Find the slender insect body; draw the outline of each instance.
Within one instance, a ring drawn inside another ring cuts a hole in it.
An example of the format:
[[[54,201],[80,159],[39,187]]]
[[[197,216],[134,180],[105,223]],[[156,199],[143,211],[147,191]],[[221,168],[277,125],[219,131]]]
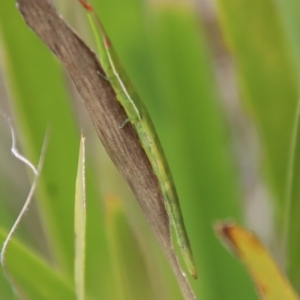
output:
[[[160,143],[156,135],[152,135],[154,128],[152,122],[148,120],[136,125],[138,134],[139,134],[142,145],[146,153],[155,174],[158,179],[159,185],[164,199],[165,207],[175,231],[177,237],[177,241],[182,253],[185,262],[191,274],[196,278],[197,274],[189,241],[185,227],[179,201],[174,182]]]
[[[115,89],[117,93],[117,98],[125,110],[137,132],[139,136],[142,146],[145,151],[150,163],[157,178],[163,196],[166,209],[172,224],[174,227],[180,249],[181,249],[184,259],[191,273],[196,274],[195,265],[188,237],[186,231],[174,182],[165,156],[151,119],[146,109],[135,90],[133,86],[121,65],[117,67],[119,72],[118,80],[121,80],[123,85],[115,86]],[[138,110],[140,114],[136,115],[132,112]],[[133,92],[127,90],[129,87]],[[126,93],[124,90],[125,87]]]
[[[83,0],[79,0],[89,12],[91,12],[100,30],[100,39],[91,17],[90,19],[92,28],[95,35],[99,51],[101,64],[116,94],[118,100],[124,109],[129,120],[135,128],[142,146],[148,158],[152,168],[156,176],[164,199],[165,207],[175,231],[180,249],[188,269],[194,278],[197,278],[197,273],[189,241],[185,227],[175,186],[168,164],[153,124],[145,106],[134,88],[110,42],[98,18],[90,5]],[[128,120],[124,120],[125,125]]]
[[[116,67],[113,62],[111,56],[110,51],[108,51],[108,59],[109,59],[112,71],[116,79],[117,79],[118,85],[115,85],[117,89],[117,97],[123,106],[125,106],[124,108],[128,110],[129,114],[129,116],[132,115],[136,115],[136,116],[140,121],[141,119],[140,112],[136,105],[131,95],[126,86],[126,83],[121,79],[120,74],[120,73],[116,71]],[[123,99],[127,99],[127,103],[124,105],[122,102]]]

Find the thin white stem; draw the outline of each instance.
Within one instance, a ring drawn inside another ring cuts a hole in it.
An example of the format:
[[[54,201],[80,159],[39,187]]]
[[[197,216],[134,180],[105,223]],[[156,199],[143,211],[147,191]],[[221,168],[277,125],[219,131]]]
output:
[[[16,148],[15,143],[15,136],[14,131],[9,121],[8,122],[8,123],[10,127],[12,135],[12,146],[11,150],[13,154],[14,154],[16,158],[23,162],[32,169],[35,175],[34,181],[33,182],[29,193],[21,211],[18,216],[9,233],[3,244],[2,249],[0,255],[0,261],[3,266],[4,266],[5,253],[12,236],[16,230],[16,229],[30,204],[37,186],[45,156],[46,149],[48,144],[48,132],[46,132],[40,157],[38,165],[36,169],[30,161],[20,154]]]
[[[21,161],[31,168],[35,175],[38,173],[36,168],[29,160],[19,153],[19,152],[16,146],[16,140],[15,133],[11,124],[10,120],[7,120],[7,122],[10,128],[11,132],[12,142],[11,151],[14,156]]]

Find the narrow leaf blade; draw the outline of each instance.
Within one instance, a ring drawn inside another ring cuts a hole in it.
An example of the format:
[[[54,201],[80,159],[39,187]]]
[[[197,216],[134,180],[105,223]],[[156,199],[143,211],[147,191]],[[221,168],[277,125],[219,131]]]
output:
[[[85,179],[85,148],[84,135],[81,136],[78,166],[76,182],[75,207],[75,215],[74,219],[75,225],[75,265],[74,269],[75,282],[75,286],[78,300],[85,300],[85,247],[86,225],[86,202]]]
[[[221,238],[231,247],[233,251],[244,264],[247,268],[256,285],[258,291],[262,298],[266,300],[278,300],[282,299],[289,300],[295,300],[299,298],[282,272],[279,269],[276,263],[267,249],[262,244],[256,236],[252,233],[235,224],[225,224],[217,225],[217,231]]]
[[[286,187],[291,140],[298,97],[298,87],[296,73],[296,63],[293,59],[292,50],[288,41],[279,10],[275,0],[248,0],[242,1],[230,0],[228,1],[217,1],[220,14],[220,18],[224,35],[228,42],[236,64],[241,85],[244,100],[245,100],[257,126],[264,149],[268,178],[279,207],[278,212],[282,219],[283,206],[286,195]]]
[[[38,255],[13,238],[12,238],[6,252],[5,263],[6,270],[13,282],[19,294],[23,296],[27,299],[35,300],[44,299],[46,300],[57,299],[76,300],[76,296],[71,283],[66,280],[67,279],[57,272],[53,271]],[[0,227],[0,243],[2,244],[7,235]]]
[[[110,250],[110,255],[113,267],[115,284],[118,290],[119,299],[125,300],[128,299],[136,300],[141,299],[149,300],[154,299],[163,299],[163,296],[158,291],[154,291],[146,265],[145,259],[134,233],[130,227],[120,200],[117,196],[111,196],[106,199],[106,227]]]
[[[170,226],[162,195],[156,177],[151,168],[149,161],[132,125],[128,124],[120,131],[120,125],[128,118],[124,110],[120,105],[108,81],[100,76],[98,72],[104,73],[95,55],[83,42],[66,24],[47,1],[35,0],[18,0],[18,7],[28,25],[36,32],[63,64],[84,101],[99,137],[108,153],[120,172],[125,177],[137,199],[171,266],[185,299],[196,299],[185,276],[182,272],[172,247],[170,233]]]

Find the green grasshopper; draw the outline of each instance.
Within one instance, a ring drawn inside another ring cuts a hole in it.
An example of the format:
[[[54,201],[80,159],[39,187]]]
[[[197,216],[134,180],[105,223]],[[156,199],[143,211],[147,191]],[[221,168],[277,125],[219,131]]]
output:
[[[78,0],[88,12],[89,19],[96,41],[100,57],[101,64],[105,73],[100,75],[108,79],[116,94],[117,99],[125,110],[128,118],[121,126],[122,128],[127,122],[131,122],[137,133],[143,148],[150,162],[152,168],[158,180],[161,191],[165,202],[165,206],[171,222],[174,227],[180,249],[188,270],[195,279],[197,278],[197,273],[190,244],[185,227],[175,186],[167,161],[150,117],[146,108],[142,101],[136,92],[117,55],[100,21],[91,4],[84,0]]]

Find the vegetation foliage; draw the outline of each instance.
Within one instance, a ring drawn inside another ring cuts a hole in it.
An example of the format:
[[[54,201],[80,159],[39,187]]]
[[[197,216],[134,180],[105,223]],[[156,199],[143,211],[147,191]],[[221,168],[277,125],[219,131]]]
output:
[[[225,250],[212,229],[216,221],[233,220],[252,230],[262,237],[278,261],[283,261],[282,267],[296,292],[300,292],[299,252],[300,248],[300,191],[298,182],[300,178],[298,118],[300,49],[299,24],[300,4],[295,0],[219,0],[206,7],[203,0],[196,3],[188,1],[102,0],[92,2],[139,93],[147,106],[160,138],[174,177],[199,274],[198,280],[189,280],[198,299],[257,299],[257,293],[245,267]],[[18,135],[18,148],[32,163],[37,164],[47,129],[49,130],[49,140],[42,172],[34,202],[23,219],[6,251],[5,264],[0,273],[0,299],[106,299],[110,300],[141,299],[183,299],[177,283],[133,196],[103,150],[83,105],[59,62],[24,22],[14,2],[10,0],[0,4],[0,109],[5,116],[10,118]],[[2,245],[17,216],[33,180],[29,170],[9,154],[10,142],[10,128],[3,117],[0,121],[0,241]],[[85,252],[76,256],[76,288],[74,278],[75,241],[74,230],[74,204],[83,207],[79,182],[82,178],[82,154],[78,160],[81,127],[86,137],[86,216],[79,210],[76,215],[86,232],[79,232],[82,239],[86,238],[84,251],[77,243],[75,248]],[[83,9],[75,0],[55,1],[59,11],[91,47],[96,47]],[[286,282],[292,300],[297,297]],[[85,270],[85,283],[80,275],[80,270]],[[81,264],[85,256],[85,267]]]

